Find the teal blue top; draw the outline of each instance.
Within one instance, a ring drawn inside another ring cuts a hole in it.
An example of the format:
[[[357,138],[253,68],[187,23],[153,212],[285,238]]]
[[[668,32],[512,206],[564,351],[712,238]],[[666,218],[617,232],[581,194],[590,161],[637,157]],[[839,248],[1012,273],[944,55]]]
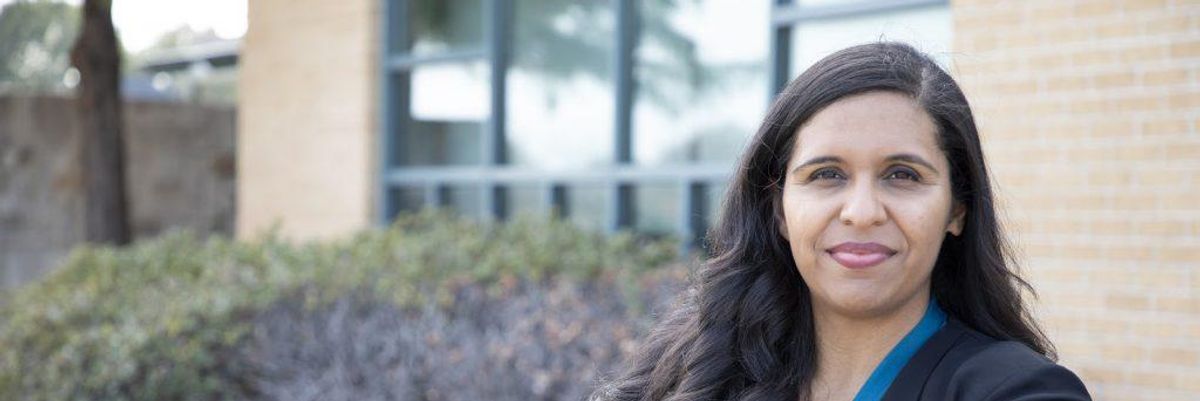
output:
[[[928,339],[941,329],[948,317],[937,305],[936,301],[931,298],[925,314],[915,327],[894,347],[875,369],[856,395],[853,401],[880,401],[883,396],[901,370]]]

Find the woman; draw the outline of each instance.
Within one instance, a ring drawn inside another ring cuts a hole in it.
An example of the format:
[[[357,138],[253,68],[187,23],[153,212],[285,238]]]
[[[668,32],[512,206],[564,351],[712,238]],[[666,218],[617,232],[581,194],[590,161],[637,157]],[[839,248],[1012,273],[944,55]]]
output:
[[[1054,349],[1027,310],[1020,292],[1030,286],[1014,273],[1013,263],[996,218],[987,170],[969,104],[954,80],[927,56],[902,43],[875,43],[848,48],[821,60],[788,85],[777,99],[745,154],[730,185],[720,220],[708,238],[713,254],[678,307],[651,332],[625,373],[596,393],[594,399],[623,400],[1089,400],[1086,388],[1074,374],[1053,362]]]

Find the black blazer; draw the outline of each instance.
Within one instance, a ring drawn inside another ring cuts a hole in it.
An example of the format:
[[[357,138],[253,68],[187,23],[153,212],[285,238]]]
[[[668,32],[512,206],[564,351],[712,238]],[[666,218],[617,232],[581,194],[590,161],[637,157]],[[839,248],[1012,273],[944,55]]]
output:
[[[1091,399],[1083,383],[1075,374],[1018,342],[997,340],[969,328],[959,321],[951,317],[941,329],[925,343],[901,370],[883,397],[882,401],[935,401],[952,400],[975,401],[1039,401],[1059,400],[1074,401]]]

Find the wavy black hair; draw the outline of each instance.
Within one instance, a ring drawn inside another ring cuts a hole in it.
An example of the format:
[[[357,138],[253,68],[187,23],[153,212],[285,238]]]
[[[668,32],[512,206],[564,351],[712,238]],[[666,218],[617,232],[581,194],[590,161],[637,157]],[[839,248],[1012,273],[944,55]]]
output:
[[[910,96],[928,113],[938,128],[939,145],[950,163],[952,197],[966,207],[965,223],[960,236],[946,235],[932,273],[931,291],[944,311],[973,329],[997,339],[1017,341],[1054,360],[1054,349],[1023,302],[1023,289],[1032,295],[1032,287],[1017,274],[1013,253],[998,222],[980,140],[968,101],[955,81],[928,56],[904,43],[882,42],[849,47],[824,58],[793,80],[775,99],[764,121],[742,156],[727,191],[718,221],[708,234],[709,259],[696,273],[688,290],[643,341],[621,375],[595,391],[593,400],[784,400],[807,399],[816,367],[816,342],[810,294],[795,265],[791,251],[779,231],[782,183],[798,128],[821,109],[847,96],[873,91],[893,91]]]

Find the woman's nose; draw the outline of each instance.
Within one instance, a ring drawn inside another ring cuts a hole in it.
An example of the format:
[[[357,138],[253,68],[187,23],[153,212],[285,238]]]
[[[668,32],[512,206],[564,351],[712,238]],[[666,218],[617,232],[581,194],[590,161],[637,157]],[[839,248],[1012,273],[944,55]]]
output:
[[[876,186],[869,180],[860,180],[854,183],[846,197],[839,217],[843,224],[847,225],[868,227],[874,225],[881,225],[887,220],[887,213],[878,195]]]

